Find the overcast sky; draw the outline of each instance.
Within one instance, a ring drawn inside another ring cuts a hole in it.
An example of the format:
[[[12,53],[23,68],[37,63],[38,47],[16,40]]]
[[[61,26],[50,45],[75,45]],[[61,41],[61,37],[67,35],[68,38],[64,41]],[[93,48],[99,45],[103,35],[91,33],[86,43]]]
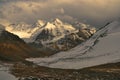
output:
[[[42,19],[49,20],[57,17],[63,20],[68,21],[79,20],[77,21],[88,23],[86,24],[91,24],[91,25],[99,27],[99,26],[103,26],[105,23],[120,17],[120,0],[0,0],[0,20],[7,20],[13,22],[13,23],[18,22],[23,22],[32,23],[38,20],[38,19]]]

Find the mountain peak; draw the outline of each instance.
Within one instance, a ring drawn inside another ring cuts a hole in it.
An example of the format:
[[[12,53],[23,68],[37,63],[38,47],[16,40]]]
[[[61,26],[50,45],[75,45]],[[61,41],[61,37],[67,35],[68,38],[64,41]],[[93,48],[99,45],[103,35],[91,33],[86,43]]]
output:
[[[64,23],[60,20],[61,19],[55,18],[53,22],[55,25],[60,24]]]
[[[55,18],[55,21],[59,21],[57,22],[62,21],[58,18]]]
[[[46,22],[42,20],[37,20],[36,24],[39,28],[39,26],[44,26]]]
[[[37,59],[32,59],[30,60],[34,62],[35,63],[40,63],[37,65],[44,66],[52,68],[71,69],[78,69],[94,66],[105,64],[116,62],[118,62],[120,58],[119,55],[120,57],[120,43],[119,45],[120,37],[120,24],[119,20],[117,21],[115,21],[102,28],[95,33],[90,39],[85,39],[87,40],[83,43],[77,46],[70,50],[61,52],[47,58],[40,58],[36,60]],[[82,31],[85,32],[85,33],[81,35],[82,30],[79,34],[80,38],[81,37],[84,35],[86,35],[86,31],[88,33],[89,31],[85,29],[85,30]],[[71,41],[70,43],[74,42],[75,41]],[[67,39],[70,40],[70,39],[71,38]],[[65,43],[67,43],[66,40]],[[72,64],[73,66],[70,65]],[[50,63],[52,64],[49,64]]]
[[[54,25],[49,22],[47,22],[45,28],[48,29],[54,29],[56,27]]]

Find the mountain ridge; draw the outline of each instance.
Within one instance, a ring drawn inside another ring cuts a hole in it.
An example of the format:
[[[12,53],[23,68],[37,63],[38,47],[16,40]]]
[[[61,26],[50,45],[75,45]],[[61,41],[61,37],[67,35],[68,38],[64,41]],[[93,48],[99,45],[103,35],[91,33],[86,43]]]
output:
[[[78,29],[76,28],[72,25],[61,21],[60,19],[56,18],[53,21],[47,22],[43,20],[39,20],[35,23],[33,25],[29,25],[22,23],[24,24],[19,24],[15,25],[15,23],[13,27],[11,26],[13,29],[11,30],[7,30],[19,36],[22,36],[20,37],[26,41],[24,42],[31,43],[36,43],[40,44],[39,43],[46,47],[56,50],[57,49],[59,51],[63,50],[67,50],[76,46],[76,45],[81,43],[93,35],[96,31],[96,29],[91,27],[91,28],[86,26],[84,29]],[[85,24],[84,25],[85,27]],[[64,49],[65,48],[67,49]]]
[[[120,36],[120,33],[118,33],[120,30],[120,21],[113,21],[113,22],[107,25],[98,31],[89,39],[85,42],[84,42],[81,44],[75,47],[74,48],[67,51],[61,52],[47,58],[38,58],[32,59],[28,59],[26,60],[31,61],[41,66],[44,66],[54,68],[71,69],[80,69],[82,68],[94,66],[103,64],[112,63],[118,61],[119,61],[120,52],[119,49],[119,44],[118,44],[120,39],[119,34]]]
[[[29,45],[25,42],[23,42],[25,41],[21,39],[16,35],[14,35],[14,34],[7,31],[3,28],[4,27],[0,25],[0,60],[3,61],[10,62],[25,61],[25,58],[32,57],[38,57],[45,56],[47,53],[41,51],[36,49],[36,48],[33,47]],[[49,52],[48,53],[49,55]]]

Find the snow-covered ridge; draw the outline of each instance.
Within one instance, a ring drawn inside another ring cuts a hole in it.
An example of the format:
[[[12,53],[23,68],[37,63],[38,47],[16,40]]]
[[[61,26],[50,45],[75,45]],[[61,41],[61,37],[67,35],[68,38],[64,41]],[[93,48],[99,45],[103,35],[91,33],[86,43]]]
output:
[[[81,27],[83,27],[79,25],[79,27],[79,28],[74,27],[73,25],[66,23],[61,21],[61,20],[57,18],[52,21],[50,21],[48,22],[43,20],[39,20],[35,23],[31,25],[29,25],[23,22],[16,24],[11,24],[6,27],[6,30],[12,33],[17,35],[21,38],[28,43],[35,43],[43,45],[45,47],[51,48],[55,50],[61,51],[62,50],[67,50],[74,47],[79,44],[81,43],[92,36],[96,31],[96,29],[91,27],[87,27],[87,24],[86,27],[85,27],[85,23],[84,26],[85,28],[80,28]]]
[[[64,24],[61,20],[57,19],[56,19],[52,22],[47,22],[43,20],[39,20],[35,23],[33,25],[29,25],[23,22],[16,24],[11,24],[6,27],[6,30],[17,35],[21,38],[31,38],[29,39],[33,38],[33,39],[44,29],[48,29],[49,30],[58,28],[62,31],[65,29],[72,30],[70,29],[74,30],[76,29],[71,26],[73,25],[69,25],[65,24],[64,26]]]
[[[56,19],[50,22],[47,22],[34,33],[32,34],[31,39],[33,39],[35,42],[40,43],[44,46],[46,47],[60,51],[63,50],[67,50],[74,47],[79,44],[81,43],[93,35],[96,31],[96,29],[92,28],[90,29],[86,27],[85,29],[78,29],[73,26],[73,25],[66,23],[65,23],[58,19]]]
[[[47,31],[52,32],[53,35],[56,36],[56,39],[60,39],[60,38],[64,37],[64,35],[77,31],[77,30],[73,25],[66,23],[63,22],[59,19],[57,18],[52,21],[48,22],[47,22],[43,20],[39,20],[35,23],[31,25],[30,23],[30,25],[23,22],[16,24],[11,24],[6,27],[6,30],[17,35],[21,38],[23,38],[26,42],[33,41],[31,42],[35,41],[36,37],[44,30]],[[94,34],[96,31],[97,30],[93,28],[89,29],[91,30],[91,34]],[[81,24],[78,26],[83,25],[84,24],[82,24]],[[85,28],[85,24],[84,25],[85,29],[86,28],[87,28],[86,26]],[[58,35],[59,37],[59,38],[57,37]],[[55,40],[54,38],[53,40]]]
[[[31,26],[25,23],[20,23],[18,24],[11,24],[7,26],[9,27],[6,27],[6,30],[12,33],[17,35],[21,38],[27,37],[26,38],[30,36],[29,32],[31,31]]]
[[[60,32],[63,34],[66,34],[68,29],[68,31],[75,31],[75,28],[71,25],[64,24],[61,20],[57,19],[56,18],[53,22],[49,22],[43,23],[45,24],[41,26],[43,27],[41,27],[34,33],[31,35],[34,36],[37,32],[40,33],[41,33],[42,30],[46,30],[50,32],[52,31],[52,32],[54,36],[58,36],[57,33]]]
[[[32,61],[37,64],[41,66],[45,66],[55,68],[72,69],[77,69],[93,66],[103,64],[111,63],[117,61],[119,61],[120,59],[120,43],[119,45],[120,37],[120,21],[114,21],[97,32],[87,41],[74,48],[70,50],[65,52],[61,52],[54,55],[50,57],[46,58],[39,58],[27,59],[28,61]]]

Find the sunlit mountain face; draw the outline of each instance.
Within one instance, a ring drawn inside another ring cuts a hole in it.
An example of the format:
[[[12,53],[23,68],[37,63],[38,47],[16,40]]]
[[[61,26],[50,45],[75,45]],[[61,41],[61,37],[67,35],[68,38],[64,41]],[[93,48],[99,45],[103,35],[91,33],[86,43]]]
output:
[[[120,1],[118,0],[83,0],[76,0],[78,1],[72,0],[59,0],[61,1],[55,0],[1,0],[0,3],[0,22],[5,22],[7,25],[7,22],[11,22],[13,23],[18,22],[22,22],[33,23],[37,21],[39,19],[48,20],[58,17],[56,18],[60,18],[63,21],[72,22],[76,20],[98,27],[100,27],[104,25],[109,21],[114,20],[114,19],[119,17],[120,11],[119,9],[120,5],[119,6]]]

